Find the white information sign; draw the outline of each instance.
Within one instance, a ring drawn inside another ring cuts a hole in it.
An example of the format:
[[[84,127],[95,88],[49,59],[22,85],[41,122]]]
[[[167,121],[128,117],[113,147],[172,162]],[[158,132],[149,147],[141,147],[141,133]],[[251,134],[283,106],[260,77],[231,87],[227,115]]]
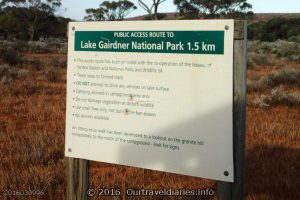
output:
[[[69,24],[67,88],[67,102],[65,156],[124,165],[232,182],[234,177],[233,162],[233,45],[234,20],[198,20],[196,21],[133,21],[111,22],[82,22]]]

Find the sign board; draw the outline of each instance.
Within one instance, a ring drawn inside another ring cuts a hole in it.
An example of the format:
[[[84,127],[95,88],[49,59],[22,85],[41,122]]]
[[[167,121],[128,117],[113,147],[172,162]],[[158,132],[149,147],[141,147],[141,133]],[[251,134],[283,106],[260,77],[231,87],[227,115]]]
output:
[[[67,90],[67,102],[65,156],[71,157],[144,168],[212,179],[233,182],[234,173],[233,168],[233,44],[234,20],[209,20],[205,21],[138,21],[69,23]]]

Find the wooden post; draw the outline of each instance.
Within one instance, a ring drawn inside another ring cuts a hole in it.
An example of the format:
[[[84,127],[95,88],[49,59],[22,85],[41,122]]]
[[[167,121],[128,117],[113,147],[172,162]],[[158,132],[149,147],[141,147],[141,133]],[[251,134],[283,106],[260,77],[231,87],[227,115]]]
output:
[[[73,158],[67,158],[67,192],[66,199],[69,200],[88,200],[87,191],[89,188],[89,162],[88,160]],[[67,37],[68,39],[69,24],[67,24],[66,38]]]
[[[66,196],[67,200],[88,200],[87,191],[89,188],[89,162],[88,160],[72,158],[67,158],[67,194]],[[67,37],[68,39],[69,24],[67,24],[66,38]]]
[[[67,158],[68,171],[67,178],[67,200],[88,200],[87,191],[89,187],[89,161],[82,159],[71,158]]]
[[[224,182],[218,182],[217,191],[218,200],[244,200],[245,173],[245,152],[246,130],[246,68],[246,64],[247,30],[247,25],[246,21],[238,20],[235,21],[234,40],[234,64],[233,68],[234,78],[233,87],[234,91],[233,104],[233,148],[234,170],[234,183]]]

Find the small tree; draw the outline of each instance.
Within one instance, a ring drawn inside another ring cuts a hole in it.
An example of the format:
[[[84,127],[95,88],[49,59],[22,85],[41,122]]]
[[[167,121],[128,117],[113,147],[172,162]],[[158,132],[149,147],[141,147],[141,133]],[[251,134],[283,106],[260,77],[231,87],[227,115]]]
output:
[[[86,21],[99,21],[106,20],[105,17],[105,12],[103,8],[101,6],[100,8],[94,9],[95,8],[90,8],[85,10],[87,14],[88,15],[84,17],[85,22]]]
[[[4,9],[2,14],[0,16],[0,31],[4,32],[7,39],[11,39],[13,35],[15,38],[16,34],[21,34],[23,28],[25,28],[21,25],[23,25],[20,20],[16,18],[12,12],[8,9]]]
[[[247,0],[224,0],[222,1],[220,6],[221,10],[220,14],[224,17],[226,16],[234,18],[242,18],[253,15],[253,12],[251,11],[252,7],[252,5],[248,3],[247,4]]]
[[[138,0],[138,2],[141,8],[145,10],[149,15],[151,19],[158,20],[158,8],[160,4],[166,1],[167,0],[152,0],[151,4],[150,5],[146,4],[144,0]]]
[[[197,16],[198,18],[201,13],[204,17],[218,18],[231,16],[229,17],[243,17],[253,13],[249,10],[251,10],[252,6],[251,4],[247,3],[247,0],[174,0],[174,4],[176,5],[179,10],[181,14],[185,15],[187,17],[191,17],[191,16],[195,17]]]
[[[87,21],[98,21],[107,20],[109,21],[122,20],[129,14],[134,10],[138,8],[131,2],[126,0],[121,0],[119,1],[111,1],[113,2],[105,1],[100,4],[99,8],[94,9],[92,8],[86,9],[86,13],[88,14],[84,19]]]
[[[30,40],[34,40],[37,36],[40,29],[41,30],[52,16],[53,16],[56,10],[61,4],[61,0],[48,0],[44,1],[40,0],[4,0],[6,4],[10,7],[16,17],[20,20],[25,24],[26,30]]]

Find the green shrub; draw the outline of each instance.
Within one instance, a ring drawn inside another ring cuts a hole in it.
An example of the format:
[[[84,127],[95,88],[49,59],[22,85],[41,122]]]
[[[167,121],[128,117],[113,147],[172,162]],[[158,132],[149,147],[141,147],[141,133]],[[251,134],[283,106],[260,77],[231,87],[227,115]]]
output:
[[[29,63],[34,69],[38,70],[38,71],[42,69],[42,62],[40,60],[36,59],[32,60],[30,60]]]
[[[255,23],[253,23],[248,26],[248,35],[250,40],[257,40],[268,41],[272,42],[278,40],[286,40],[291,37],[295,36],[300,35],[300,18],[287,18],[275,17],[265,22],[260,21]]]
[[[61,59],[52,59],[50,64],[51,64],[52,67],[57,67],[66,68],[67,66],[67,60],[63,58]]]
[[[167,17],[167,15],[163,13],[158,13],[157,16],[158,20],[161,20]],[[153,20],[150,15],[146,15],[144,18],[144,20]],[[154,14],[152,17],[154,18]]]
[[[33,77],[29,75],[31,73],[27,70],[21,69],[14,67],[4,66],[0,66],[0,83],[6,86],[9,90],[14,96],[25,95],[31,95],[37,92],[37,86],[35,81]],[[18,84],[14,84],[16,79],[23,79]]]
[[[0,49],[9,49],[18,50],[18,52],[22,52],[41,53],[61,53],[66,54],[67,52],[67,41],[66,39],[52,38],[46,38],[48,39],[44,39],[37,41],[24,41],[18,40],[14,41],[2,40],[0,42]]]
[[[57,69],[56,69],[53,67],[48,67],[45,71],[45,76],[47,80],[51,82],[55,82],[55,81],[59,80],[59,74],[57,73]]]
[[[264,42],[256,40],[254,41],[248,41],[247,48],[248,52],[261,53],[269,53],[271,52],[271,48],[272,48],[270,44],[272,43],[268,42]]]
[[[10,79],[10,82],[6,84],[5,84],[8,89],[12,95],[16,96],[23,95],[32,95],[36,93],[38,89],[36,82],[32,77],[24,77],[21,82],[17,84],[14,84],[14,80]],[[9,77],[8,78],[9,80]]]
[[[281,40],[278,40],[274,42],[270,42],[252,41],[248,42],[248,55],[253,57],[257,53],[259,57],[260,56],[264,54],[273,54],[277,56],[279,58],[295,62],[299,62],[300,48],[300,44],[296,42],[293,42]],[[249,58],[252,59],[254,58]]]
[[[15,50],[19,52],[27,52],[28,50],[28,42],[20,40],[9,41],[7,40],[0,40],[0,49],[11,49]]]
[[[29,73],[29,71],[24,69],[20,69],[15,67],[11,67],[6,65],[2,65],[1,67],[0,65],[0,77],[8,76],[14,79],[22,78],[26,77]]]
[[[247,67],[249,68],[253,68],[257,66],[257,65],[270,66],[274,66],[273,58],[269,55],[264,53],[261,53],[249,52],[247,56]]]
[[[28,95],[31,95],[36,93],[38,89],[37,85],[35,80],[32,80],[30,77],[29,79],[25,79],[25,80],[21,82],[21,87],[19,88],[23,91],[21,92],[20,93]],[[18,92],[17,89],[16,91],[15,89],[15,96]]]
[[[279,57],[285,57],[289,58],[291,56],[295,55],[299,55],[300,51],[300,45],[294,42],[290,42],[281,40],[278,40],[278,41],[271,43],[271,52],[276,54]]]
[[[288,41],[293,42],[295,42],[300,43],[300,34],[296,36],[292,36],[288,38]]]
[[[248,27],[247,31],[248,39],[251,40],[260,40],[263,33],[263,29],[265,25],[266,22],[262,21],[258,21],[260,22],[249,24]]]
[[[51,38],[49,39],[42,40],[36,41],[29,41],[28,44],[28,51],[34,53],[67,53],[67,44],[66,40],[64,40]]]
[[[16,40],[18,41],[14,41],[11,45],[11,48],[17,50],[19,52],[27,52],[28,48],[28,43],[26,41],[20,40]]]
[[[0,49],[0,59],[6,63],[11,66],[15,66],[19,64],[22,64],[22,58],[19,53],[16,49],[8,48],[2,48],[4,49]]]
[[[247,83],[248,91],[260,91],[266,88],[270,88],[281,85],[296,86],[300,86],[300,70],[298,69],[287,68],[277,71],[276,71],[265,77],[263,77],[257,81],[253,81],[249,80]]]
[[[267,86],[272,87],[282,84],[288,85],[291,86],[295,85],[296,86],[300,86],[300,71],[299,69],[295,69],[287,68],[288,69],[283,69],[272,73],[268,76],[261,79],[261,82],[266,84]]]
[[[285,91],[280,87],[278,88],[273,89],[270,95],[262,95],[254,100],[252,103],[255,106],[262,107],[266,107],[279,105],[294,106],[300,106],[300,92],[290,93],[288,93]]]

